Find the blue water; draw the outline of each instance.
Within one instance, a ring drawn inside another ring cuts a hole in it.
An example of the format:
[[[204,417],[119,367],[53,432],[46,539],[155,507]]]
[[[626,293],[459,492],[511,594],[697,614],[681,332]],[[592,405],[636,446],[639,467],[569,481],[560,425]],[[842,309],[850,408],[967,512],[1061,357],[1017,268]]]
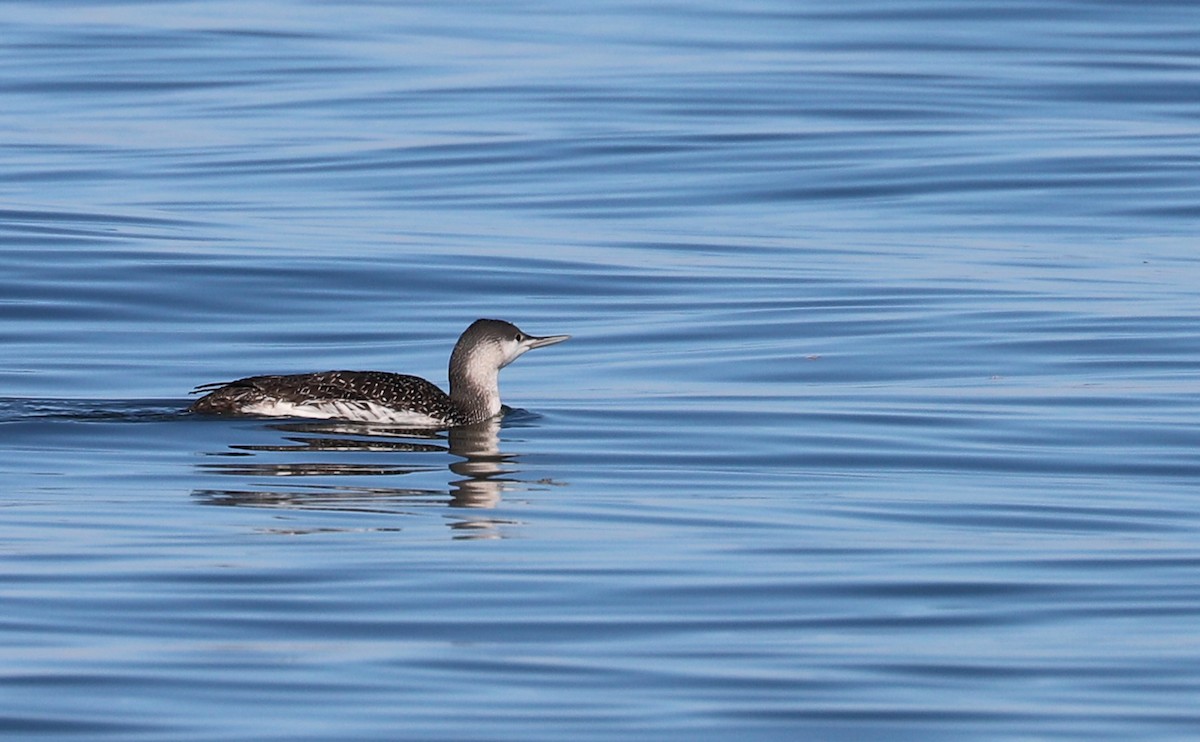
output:
[[[1195,739],[1200,725],[1200,9],[1189,2],[1011,1],[329,3],[261,2],[1,2],[0,87],[0,731],[19,739],[208,740],[864,740]],[[421,374],[440,384],[453,340],[477,316],[510,319],[532,334],[572,333],[572,341],[528,354],[502,373],[505,421],[431,436],[334,424],[182,415],[193,385],[256,374],[357,367]]]

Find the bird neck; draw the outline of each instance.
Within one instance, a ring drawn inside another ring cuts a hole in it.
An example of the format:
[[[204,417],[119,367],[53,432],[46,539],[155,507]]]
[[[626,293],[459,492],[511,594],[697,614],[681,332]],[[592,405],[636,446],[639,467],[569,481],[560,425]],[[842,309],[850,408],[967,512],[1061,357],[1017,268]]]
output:
[[[449,373],[449,395],[453,404],[471,422],[477,422],[494,416],[501,411],[501,403],[498,382],[499,369],[484,364],[472,363],[469,352],[459,352],[457,348],[451,359]]]

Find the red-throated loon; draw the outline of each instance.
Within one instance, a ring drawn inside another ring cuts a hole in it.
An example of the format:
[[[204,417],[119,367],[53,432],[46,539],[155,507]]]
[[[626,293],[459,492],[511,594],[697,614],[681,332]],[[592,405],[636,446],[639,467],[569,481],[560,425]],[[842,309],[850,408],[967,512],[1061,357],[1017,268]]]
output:
[[[566,341],[570,335],[528,336],[510,322],[479,318],[463,332],[453,350],[449,364],[449,395],[421,377],[374,371],[331,371],[305,374],[253,376],[235,381],[203,384],[192,391],[207,393],[189,407],[189,412],[350,420],[408,425],[413,427],[446,428],[480,422],[498,415],[502,411],[498,382],[498,371],[529,350]]]

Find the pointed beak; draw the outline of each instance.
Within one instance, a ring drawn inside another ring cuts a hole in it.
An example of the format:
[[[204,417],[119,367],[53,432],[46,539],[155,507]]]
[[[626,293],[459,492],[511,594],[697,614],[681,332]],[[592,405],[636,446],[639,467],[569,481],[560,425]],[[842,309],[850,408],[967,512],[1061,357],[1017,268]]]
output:
[[[554,336],[534,337],[528,337],[525,343],[528,349],[533,349],[547,346],[563,342],[571,337],[570,335],[552,335]]]

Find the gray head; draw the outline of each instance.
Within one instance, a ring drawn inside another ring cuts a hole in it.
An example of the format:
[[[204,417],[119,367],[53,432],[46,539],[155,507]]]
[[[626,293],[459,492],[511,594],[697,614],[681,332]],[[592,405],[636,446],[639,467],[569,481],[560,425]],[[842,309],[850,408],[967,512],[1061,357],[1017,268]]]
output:
[[[528,335],[509,322],[491,319],[478,319],[469,326],[460,337],[450,358],[449,374],[451,397],[480,396],[486,397],[485,406],[499,410],[498,371],[508,365],[529,350],[562,342],[568,339],[570,335],[557,335],[541,337]]]

